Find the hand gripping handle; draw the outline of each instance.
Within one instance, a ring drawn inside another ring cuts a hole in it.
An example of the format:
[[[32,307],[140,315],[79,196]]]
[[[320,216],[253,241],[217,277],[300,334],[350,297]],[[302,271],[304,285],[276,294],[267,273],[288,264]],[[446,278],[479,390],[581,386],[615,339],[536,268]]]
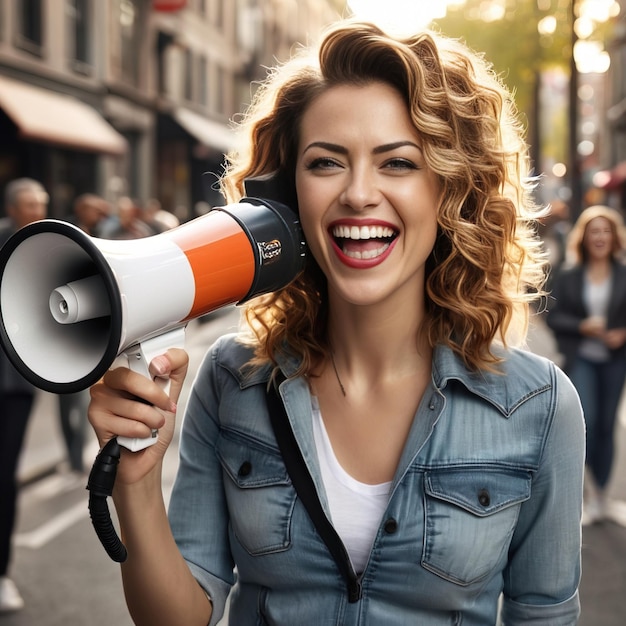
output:
[[[131,370],[150,378],[149,365],[152,359],[163,354],[171,347],[184,348],[185,340],[185,327],[181,326],[162,334],[140,342],[126,349],[122,356],[126,358],[128,366]],[[157,442],[158,438],[158,432],[155,428],[149,437],[145,438],[117,437],[118,443],[122,446],[134,452],[142,450]],[[169,392],[170,378],[155,378],[167,393]]]

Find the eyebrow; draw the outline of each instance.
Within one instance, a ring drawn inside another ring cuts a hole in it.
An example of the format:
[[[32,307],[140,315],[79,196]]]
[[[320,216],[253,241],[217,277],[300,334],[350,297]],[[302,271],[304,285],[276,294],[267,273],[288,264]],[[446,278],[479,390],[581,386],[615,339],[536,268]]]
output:
[[[421,147],[412,141],[404,140],[406,141],[399,141],[381,145],[376,147],[372,151],[373,154],[380,154],[388,152],[404,146],[408,146],[413,147],[421,151]],[[330,151],[342,154],[347,154],[348,150],[343,146],[329,142],[317,141],[311,143],[303,150],[303,154],[312,148],[317,147]]]

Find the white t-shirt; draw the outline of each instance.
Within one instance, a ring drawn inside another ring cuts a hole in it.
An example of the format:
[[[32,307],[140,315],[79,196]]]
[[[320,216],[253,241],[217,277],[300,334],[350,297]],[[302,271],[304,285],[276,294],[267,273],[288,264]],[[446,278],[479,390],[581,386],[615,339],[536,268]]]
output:
[[[611,291],[611,277],[600,283],[591,283],[585,275],[583,286],[583,301],[590,316],[596,316],[606,319],[610,301]],[[607,362],[610,358],[610,352],[605,343],[596,338],[584,337],[579,347],[579,354],[585,358],[593,362]]]
[[[383,514],[387,506],[392,482],[371,485],[357,481],[342,468],[335,455],[322,418],[317,398],[313,397],[312,401],[313,415],[313,428],[318,457],[331,513],[331,520],[347,550],[356,572],[360,573],[364,570]]]

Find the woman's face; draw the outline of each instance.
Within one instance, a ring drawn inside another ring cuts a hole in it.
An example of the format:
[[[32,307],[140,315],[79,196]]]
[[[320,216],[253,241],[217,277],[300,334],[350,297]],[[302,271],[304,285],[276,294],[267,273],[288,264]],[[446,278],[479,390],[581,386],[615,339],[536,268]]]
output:
[[[353,304],[373,304],[401,290],[415,300],[423,291],[426,261],[434,245],[437,233],[438,186],[434,174],[426,168],[421,147],[421,140],[412,123],[403,99],[394,88],[376,81],[365,86],[341,85],[333,87],[314,100],[302,117],[296,171],[296,185],[302,225],[310,250],[328,279],[329,289]]]
[[[604,260],[611,257],[613,250],[614,236],[611,222],[607,218],[601,217],[596,217],[587,224],[583,240],[583,245],[589,259]]]

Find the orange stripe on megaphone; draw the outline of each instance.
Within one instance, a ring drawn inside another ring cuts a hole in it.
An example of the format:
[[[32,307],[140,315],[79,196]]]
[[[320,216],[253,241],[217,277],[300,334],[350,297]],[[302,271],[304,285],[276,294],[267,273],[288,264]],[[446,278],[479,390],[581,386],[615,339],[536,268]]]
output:
[[[172,239],[182,249],[188,260],[194,276],[196,291],[192,308],[185,321],[195,318],[227,304],[239,301],[248,293],[254,280],[255,270],[255,259],[253,249],[249,239],[236,220],[225,212],[214,210],[199,218],[170,232]]]

